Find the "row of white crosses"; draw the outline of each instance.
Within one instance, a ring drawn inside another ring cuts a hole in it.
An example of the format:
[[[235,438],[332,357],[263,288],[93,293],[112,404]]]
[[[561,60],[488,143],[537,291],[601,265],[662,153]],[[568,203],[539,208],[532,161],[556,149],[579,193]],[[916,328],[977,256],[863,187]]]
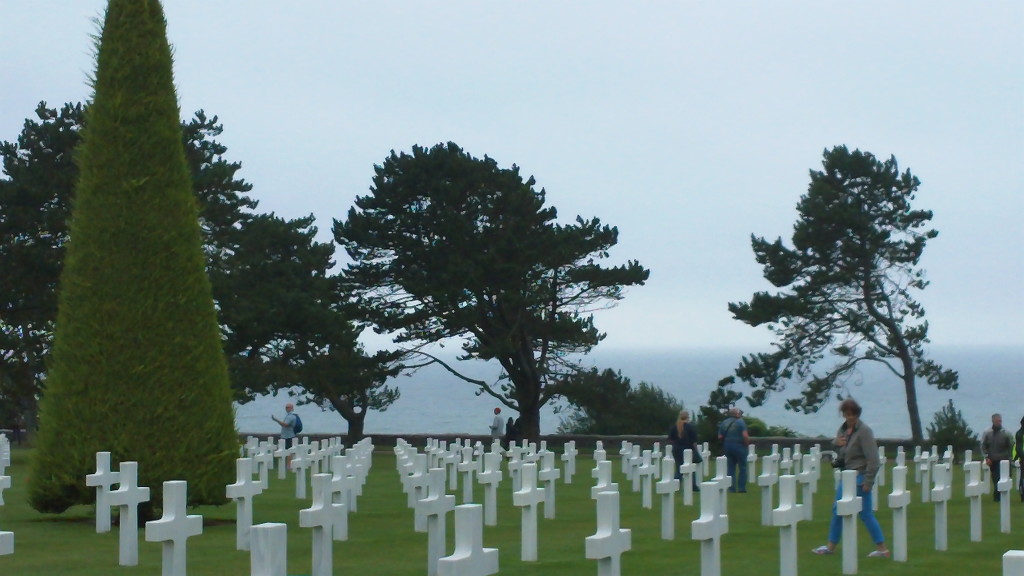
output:
[[[6,435],[0,433],[0,506],[4,505],[3,491],[11,486],[11,477],[5,474],[6,470],[10,465],[11,460],[10,453],[10,445]],[[0,530],[0,556],[13,554],[14,548],[14,536],[13,532]]]
[[[314,552],[314,576],[328,576],[331,572],[331,539],[347,540],[347,512],[353,503],[369,466],[372,445],[367,438],[343,455],[334,455],[331,466],[335,474],[322,473],[313,475],[314,501],[311,508],[300,511],[300,526],[313,528]],[[117,472],[111,469],[109,451],[96,454],[97,470],[86,477],[86,485],[97,488],[96,532],[111,531],[110,507],[120,508],[119,551],[119,565],[130,566],[138,565],[138,547],[137,514],[139,504],[150,500],[150,488],[138,486],[138,463],[122,462]],[[236,501],[237,532],[236,547],[241,550],[251,549],[253,574],[263,576],[282,576],[286,571],[286,524],[265,524],[252,527],[252,500],[263,491],[261,472],[252,468],[262,460],[255,458],[239,458],[236,462],[236,482],[226,487],[226,495]],[[163,484],[164,513],[161,519],[146,523],[145,540],[163,543],[162,575],[167,576],[185,576],[186,539],[202,533],[202,516],[186,514],[187,487],[184,481],[168,481]],[[336,445],[340,443],[325,443],[324,448]]]

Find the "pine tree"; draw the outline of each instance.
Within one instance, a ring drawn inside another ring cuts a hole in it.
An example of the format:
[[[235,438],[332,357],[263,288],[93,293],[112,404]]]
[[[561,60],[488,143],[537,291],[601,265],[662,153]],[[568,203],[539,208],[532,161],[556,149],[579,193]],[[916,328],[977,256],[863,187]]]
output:
[[[91,502],[94,497],[83,477],[94,469],[96,451],[110,451],[114,461],[139,461],[140,485],[150,486],[158,507],[163,480],[187,480],[190,503],[224,503],[224,486],[231,481],[237,449],[229,382],[209,281],[205,275],[197,206],[193,196],[183,146],[163,9],[157,0],[109,0],[98,45],[93,97],[76,157],[80,175],[73,202],[69,240],[61,280],[53,355],[40,408],[40,429],[30,496],[34,509],[59,513],[72,505]]]

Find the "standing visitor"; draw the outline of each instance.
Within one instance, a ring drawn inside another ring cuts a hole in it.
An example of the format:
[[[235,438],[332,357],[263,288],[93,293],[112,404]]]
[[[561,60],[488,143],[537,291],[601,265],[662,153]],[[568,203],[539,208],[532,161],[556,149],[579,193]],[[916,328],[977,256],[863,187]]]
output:
[[[869,553],[867,557],[889,557],[890,552],[886,546],[880,525],[874,514],[871,490],[879,467],[879,458],[877,444],[872,430],[860,420],[862,410],[858,403],[852,399],[846,399],[840,405],[840,411],[844,419],[833,442],[837,455],[833,463],[837,468],[857,471],[857,483],[856,496],[862,498],[862,507],[859,515],[876,546],[876,550]],[[834,502],[827,545],[820,546],[812,551],[816,554],[833,554],[842,534],[843,520],[837,513],[837,505]],[[841,498],[843,490],[842,482],[836,487],[836,502]]]
[[[281,426],[280,438],[285,440],[285,447],[290,450],[296,437],[295,424],[297,420],[297,416],[293,414],[294,404],[289,402],[285,405],[286,415],[283,420],[279,419],[272,415],[272,419]],[[286,466],[289,470],[291,466],[292,455],[290,452],[286,459]]]
[[[747,457],[748,453],[747,446],[750,442],[747,427],[740,411],[736,406],[729,409],[729,417],[719,425],[719,440],[723,444],[725,456],[727,457],[727,468],[733,484],[728,492],[736,492],[745,493],[747,484]]]
[[[1018,467],[1021,471],[1018,475],[1018,490],[1021,502],[1024,502],[1024,417],[1020,420],[1021,427],[1017,432],[1015,438],[1014,452]]]
[[[490,433],[492,440],[501,440],[502,436],[503,422],[500,414],[501,410],[499,406],[494,409],[494,416],[490,428]]]
[[[692,456],[692,462],[701,463],[703,459],[696,445],[698,438],[696,427],[691,423],[688,410],[679,411],[678,420],[671,426],[668,432],[668,440],[672,446],[672,453],[676,468],[675,478],[679,480],[682,476],[679,467],[684,461],[684,450],[690,449]],[[699,491],[696,474],[692,479],[694,491]]]
[[[996,488],[1001,475],[1000,466],[1001,461],[1010,459],[1014,440],[1002,426],[1002,416],[997,413],[991,416],[992,427],[983,433],[981,447],[985,462],[989,466],[991,480],[993,488],[993,495],[994,501],[1000,501],[1000,494]]]

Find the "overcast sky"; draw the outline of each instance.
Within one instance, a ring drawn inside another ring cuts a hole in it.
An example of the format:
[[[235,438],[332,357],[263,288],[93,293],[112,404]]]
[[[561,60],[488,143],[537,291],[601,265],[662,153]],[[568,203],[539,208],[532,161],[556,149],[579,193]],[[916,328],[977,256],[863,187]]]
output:
[[[768,288],[750,250],[749,235],[789,238],[798,201],[825,149],[842,144],[886,158],[891,155],[922,180],[915,207],[933,210],[939,237],[928,244],[922,263],[933,284],[918,297],[925,304],[935,345],[1024,345],[1024,225],[1024,1],[713,2],[413,2],[166,0],[165,5],[182,115],[203,109],[222,120],[228,160],[240,161],[262,211],[292,217],[314,214],[325,241],[333,218],[343,218],[355,196],[367,194],[373,168],[391,151],[448,141],[534,176],[563,220],[596,216],[620,229],[613,260],[638,259],[652,271],[648,285],[631,289],[617,308],[598,314],[597,325],[609,333],[605,347],[765,347],[770,334],[732,320],[726,305]],[[40,100],[55,106],[89,99],[88,77],[93,70],[92,39],[104,0],[0,0],[0,140],[14,140]]]

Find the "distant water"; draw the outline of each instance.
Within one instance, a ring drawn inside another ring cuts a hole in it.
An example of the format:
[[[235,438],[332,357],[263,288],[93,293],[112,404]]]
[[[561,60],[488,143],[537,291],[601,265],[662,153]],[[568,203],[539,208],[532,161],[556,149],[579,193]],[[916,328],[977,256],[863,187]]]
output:
[[[989,427],[992,412],[1002,412],[1006,427],[1015,431],[1024,412],[1024,348],[941,348],[933,348],[930,355],[943,366],[960,372],[960,389],[944,392],[919,382],[917,389],[922,423],[924,430],[950,398],[976,434]],[[434,433],[486,434],[498,401],[488,396],[475,394],[476,388],[439,368],[429,367],[391,381],[401,389],[401,398],[384,412],[370,412],[366,418],[366,432],[392,434]],[[597,350],[588,357],[587,364],[616,369],[636,384],[642,381],[656,385],[694,409],[705,403],[719,379],[731,374],[741,356],[751,350],[714,350]],[[847,391],[864,406],[863,418],[881,438],[907,438],[911,434],[902,382],[879,366],[865,368],[847,382]],[[806,415],[784,410],[784,400],[796,395],[796,387],[771,397],[765,406],[750,409],[742,399],[739,407],[770,425],[782,425],[808,436],[832,435],[840,422],[834,400],[815,414]],[[282,417],[284,403],[301,399],[297,393],[263,397],[236,407],[237,428],[244,433],[269,434],[280,429],[270,418],[271,414]],[[302,416],[305,433],[344,434],[348,427],[339,414],[306,404],[295,409]],[[554,433],[560,421],[552,406],[546,406],[541,413],[541,433]],[[480,362],[463,363],[467,373],[478,378],[494,377],[496,370]],[[503,408],[502,416],[515,415],[507,408]],[[743,392],[746,385],[741,383],[734,388]]]

